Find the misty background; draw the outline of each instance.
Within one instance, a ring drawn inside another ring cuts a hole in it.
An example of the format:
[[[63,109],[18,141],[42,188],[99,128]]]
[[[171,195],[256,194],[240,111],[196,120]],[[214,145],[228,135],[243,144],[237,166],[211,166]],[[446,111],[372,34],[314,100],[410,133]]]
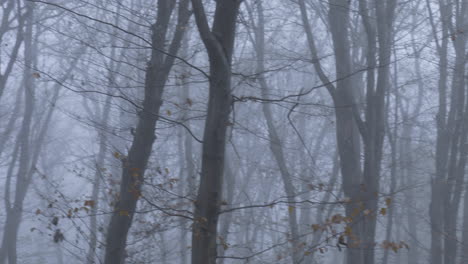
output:
[[[468,148],[468,105],[467,60],[468,0],[26,0],[0,0],[0,264],[47,263],[54,264],[95,263],[228,264],[232,263],[345,264],[468,264],[468,189],[466,171]]]

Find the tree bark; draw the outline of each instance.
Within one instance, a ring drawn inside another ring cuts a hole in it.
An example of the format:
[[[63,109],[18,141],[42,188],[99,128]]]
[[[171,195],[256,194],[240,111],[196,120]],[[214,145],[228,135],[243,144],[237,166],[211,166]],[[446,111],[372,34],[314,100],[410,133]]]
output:
[[[217,257],[217,227],[220,207],[222,200],[222,188],[224,165],[226,134],[229,121],[232,100],[231,89],[231,65],[235,36],[237,15],[241,1],[236,0],[226,1],[217,1],[212,28],[210,29],[204,8],[201,0],[192,0],[196,23],[202,40],[206,48],[210,62],[209,89],[209,97],[207,114],[203,138],[201,175],[198,193],[195,206],[192,240],[192,264],[215,264]]]
[[[24,55],[25,59],[25,66],[23,74],[24,82],[24,95],[25,101],[24,105],[25,109],[19,136],[18,138],[20,142],[19,167],[17,174],[13,202],[9,208],[6,208],[7,212],[2,241],[2,246],[0,249],[0,263],[3,264],[8,259],[9,264],[17,264],[17,246],[18,232],[21,221],[23,210],[23,202],[27,192],[28,187],[31,181],[29,176],[32,169],[31,164],[32,157],[31,134],[31,125],[35,106],[34,97],[35,92],[34,85],[34,80],[32,76],[32,72],[37,54],[37,43],[33,42],[33,10],[31,2],[27,7],[28,16],[25,23],[24,39],[25,41]]]
[[[351,200],[346,206],[346,215],[352,219],[352,235],[348,237],[347,263],[355,263],[374,264],[374,255],[376,220],[380,175],[380,170],[384,137],[385,103],[385,96],[389,81],[389,68],[393,30],[393,25],[396,1],[375,2],[376,25],[369,20],[367,2],[363,0],[359,1],[361,14],[367,37],[367,89],[365,98],[366,102],[364,109],[365,121],[361,119],[358,104],[353,74],[353,65],[350,52],[349,27],[350,0],[329,0],[328,22],[332,37],[333,49],[335,54],[336,86],[331,83],[321,66],[311,27],[308,20],[307,12],[304,0],[299,0],[299,6],[315,69],[320,79],[331,95],[335,107],[337,144],[340,158],[343,189],[346,197]],[[361,168],[361,138],[364,146],[363,152],[364,156],[363,168]],[[375,72],[377,67],[378,78],[375,82]],[[380,48],[376,49],[375,41],[379,43]],[[374,60],[378,53],[379,61]]]
[[[442,242],[443,224],[443,190],[445,175],[447,168],[448,136],[446,128],[447,106],[447,96],[448,60],[447,56],[448,50],[448,38],[444,37],[439,41],[437,37],[437,29],[433,20],[429,1],[427,1],[427,7],[429,11],[429,15],[434,36],[436,40],[439,59],[439,79],[438,83],[439,103],[438,113],[436,118],[437,124],[436,155],[436,171],[435,176],[431,180],[431,200],[429,208],[429,212],[431,227],[431,253],[430,264],[442,264],[443,256],[443,246]],[[448,36],[448,29],[446,19],[442,19],[442,36]],[[440,9],[441,17],[447,17],[447,7],[441,4]]]
[[[190,14],[188,7],[189,0],[180,0],[179,5],[178,20],[173,38],[167,52],[169,55],[165,56],[162,51],[166,50],[166,41],[171,15],[176,3],[169,0],[158,0],[157,22],[152,26],[152,45],[151,58],[146,69],[144,99],[133,141],[127,157],[122,157],[122,177],[120,185],[119,197],[110,221],[107,233],[106,243],[105,264],[124,264],[126,243],[129,229],[130,229],[140,195],[145,172],[155,138],[155,128],[162,102],[163,90],[175,59],[174,55],[178,52]]]

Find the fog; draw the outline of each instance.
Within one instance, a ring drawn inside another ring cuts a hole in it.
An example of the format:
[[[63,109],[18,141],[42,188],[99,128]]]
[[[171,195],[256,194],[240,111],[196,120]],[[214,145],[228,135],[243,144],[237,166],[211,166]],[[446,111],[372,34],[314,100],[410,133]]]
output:
[[[468,99],[467,64],[468,0],[71,0],[0,0],[0,264],[98,264],[232,264],[236,263],[319,264],[468,264],[468,178],[466,174],[468,151]]]

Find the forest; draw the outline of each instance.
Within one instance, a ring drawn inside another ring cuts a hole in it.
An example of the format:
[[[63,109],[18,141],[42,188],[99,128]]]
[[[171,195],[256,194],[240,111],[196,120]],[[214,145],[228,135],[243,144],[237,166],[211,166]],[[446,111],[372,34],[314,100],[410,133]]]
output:
[[[468,0],[0,0],[0,264],[401,264],[468,264],[468,73]]]

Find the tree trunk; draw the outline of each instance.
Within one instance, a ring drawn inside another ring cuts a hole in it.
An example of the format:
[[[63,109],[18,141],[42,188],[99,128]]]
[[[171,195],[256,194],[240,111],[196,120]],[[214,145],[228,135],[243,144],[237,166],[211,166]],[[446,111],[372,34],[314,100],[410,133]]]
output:
[[[283,149],[280,137],[274,124],[273,115],[270,103],[263,103],[262,106],[263,113],[267,124],[268,133],[270,145],[270,149],[275,159],[280,172],[288,202],[288,218],[289,230],[291,234],[291,255],[293,264],[298,264],[300,261],[300,256],[299,252],[300,248],[299,232],[297,216],[298,211],[295,204],[296,198],[296,191],[292,180],[292,176],[289,171]],[[257,27],[255,31],[255,47],[257,58],[256,72],[261,73],[265,73],[265,68],[264,64],[265,56],[264,52],[265,46],[265,25],[262,1],[257,1],[256,8],[257,8],[258,16]],[[262,97],[263,99],[268,100],[268,85],[264,75],[260,74],[258,78],[260,85]]]
[[[0,263],[3,264],[7,258],[9,264],[17,264],[17,246],[18,232],[21,221],[23,210],[23,204],[31,179],[29,176],[32,169],[31,164],[32,157],[31,134],[31,125],[35,106],[34,97],[35,92],[34,85],[34,80],[32,76],[32,69],[34,66],[37,53],[37,43],[33,43],[33,4],[27,4],[28,16],[25,25],[25,30],[24,34],[25,46],[24,50],[25,64],[23,75],[25,88],[24,87],[25,109],[19,137],[18,138],[20,145],[19,162],[15,188],[14,199],[11,207],[7,208],[6,222],[4,227],[2,248],[0,250]]]
[[[439,107],[437,115],[437,129],[436,152],[436,171],[435,176],[431,180],[431,200],[429,209],[429,213],[431,226],[431,253],[430,264],[442,264],[443,254],[442,234],[443,232],[443,189],[447,167],[448,141],[448,135],[446,129],[447,107],[447,93],[448,63],[447,52],[448,54],[448,39],[443,37],[440,44],[437,40],[438,45],[437,49],[439,57],[439,79],[438,83],[439,101]],[[442,30],[441,34],[444,36],[448,35],[448,27],[445,19],[442,19]],[[447,17],[447,7],[440,5],[440,11],[441,17]],[[432,22],[434,37],[438,40],[436,34],[437,30]],[[431,11],[429,2],[427,3],[428,10]],[[429,16],[432,20],[432,15],[430,12]]]
[[[91,199],[93,203],[91,207],[90,226],[90,241],[89,248],[87,254],[86,260],[88,264],[94,264],[96,256],[96,250],[98,239],[97,215],[100,202],[99,199],[99,195],[100,189],[105,158],[107,153],[106,148],[107,140],[106,131],[99,131],[99,147],[97,157],[95,161],[95,175],[94,175]],[[100,123],[103,127],[107,127],[110,112],[111,102],[112,97],[108,96],[105,103],[103,110],[104,112]]]
[[[375,26],[369,19],[367,1],[359,1],[361,15],[367,36],[367,80],[366,103],[364,109],[365,121],[361,120],[361,116],[356,98],[356,89],[353,76],[353,66],[350,53],[349,23],[350,1],[344,0],[333,0],[329,1],[328,21],[332,39],[335,57],[336,77],[336,88],[330,81],[321,66],[311,27],[308,20],[306,8],[304,0],[298,0],[304,26],[316,72],[324,85],[331,94],[335,107],[337,143],[341,164],[342,179],[345,196],[351,200],[346,206],[346,214],[354,221],[350,226],[353,232],[348,237],[347,263],[355,263],[374,264],[375,233],[378,198],[382,152],[384,136],[385,104],[385,94],[388,87],[394,15],[396,4],[395,0],[375,3],[376,22]],[[361,164],[361,137],[364,144],[364,162],[362,171]],[[378,77],[375,83],[375,68],[378,68]],[[375,43],[376,39],[380,45],[377,51]],[[375,59],[378,50],[378,67]]]
[[[222,187],[224,167],[226,132],[228,126],[232,100],[231,89],[231,65],[236,27],[236,22],[240,1],[235,0],[229,1],[217,1],[212,29],[210,29],[203,5],[201,0],[192,0],[195,17],[199,32],[207,50],[210,64],[209,97],[207,114],[203,139],[201,176],[197,199],[195,203],[195,209],[192,238],[192,264],[215,264],[217,257],[217,228],[220,205],[222,201]]]
[[[152,28],[152,40],[153,48],[151,52],[151,59],[146,70],[145,81],[145,92],[142,110],[139,113],[139,121],[137,126],[132,144],[127,157],[122,157],[122,179],[120,185],[119,197],[110,221],[107,233],[106,243],[105,264],[120,264],[124,263],[125,255],[125,250],[128,233],[134,216],[138,200],[141,195],[141,189],[147,164],[150,156],[155,137],[155,127],[158,117],[162,101],[163,90],[175,59],[173,55],[177,54],[181,43],[190,14],[188,10],[188,0],[182,0],[179,4],[179,10],[178,19],[175,32],[167,53],[172,55],[165,56],[162,51],[166,50],[166,37],[172,12],[175,6],[175,1],[165,0],[158,0],[158,6],[157,19]]]

